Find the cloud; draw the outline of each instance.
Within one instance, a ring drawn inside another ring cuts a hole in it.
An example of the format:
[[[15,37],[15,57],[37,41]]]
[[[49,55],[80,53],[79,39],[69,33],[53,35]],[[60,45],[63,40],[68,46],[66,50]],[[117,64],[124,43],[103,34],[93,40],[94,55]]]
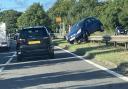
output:
[[[14,0],[15,3],[20,6],[25,6],[26,4],[26,0]]]
[[[43,4],[45,10],[48,10],[51,6],[52,8],[52,5],[57,1],[55,0],[45,0],[45,2]]]
[[[11,0],[11,3],[10,0],[3,0],[1,1],[0,2],[0,9],[1,9],[5,10],[6,8],[6,10],[11,9],[17,10],[20,11],[25,11],[26,9],[27,8],[35,2],[39,2],[42,6],[43,4],[44,9],[47,10],[57,1],[55,0]]]
[[[4,9],[4,7],[2,3],[0,3],[0,10]]]

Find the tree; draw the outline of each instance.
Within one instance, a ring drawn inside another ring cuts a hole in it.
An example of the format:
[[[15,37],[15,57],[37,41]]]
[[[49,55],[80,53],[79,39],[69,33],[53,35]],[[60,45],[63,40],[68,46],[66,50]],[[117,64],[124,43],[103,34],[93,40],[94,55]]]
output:
[[[100,0],[79,0],[79,2],[76,2],[76,0],[57,0],[57,1],[51,9],[49,9],[48,13],[51,18],[55,21],[56,20],[54,20],[57,15],[60,15],[62,18],[64,23],[65,22],[67,24],[71,23],[73,24],[80,20],[89,16],[94,16],[100,19],[103,24],[104,24],[105,30],[107,30],[107,32],[113,32],[115,28],[116,25],[123,25],[123,26],[128,28],[128,9],[127,11],[128,5],[128,0],[106,0],[105,2],[105,0],[101,2],[98,1]],[[55,22],[54,23],[55,25]]]
[[[50,26],[51,22],[50,18],[48,16],[41,5],[39,3],[35,3],[29,7],[18,19],[17,22],[18,27],[22,27],[33,26],[39,26],[43,25]]]
[[[49,16],[52,20],[52,28],[56,29],[55,28],[59,25],[57,24],[55,19],[57,18],[55,17],[59,17],[57,16],[61,17],[62,21],[66,23],[67,24],[71,23],[71,18],[69,17],[72,17],[69,10],[71,9],[69,8],[73,8],[71,7],[75,4],[75,0],[57,0],[53,7],[48,10],[48,14]]]
[[[49,9],[48,13],[50,17],[54,18],[53,19],[54,21],[56,16],[61,16],[61,17],[66,24],[72,24],[79,20],[88,16],[90,16],[91,13],[92,15],[93,10],[95,7],[97,3],[97,1],[95,0],[79,0],[79,2],[76,2],[76,0],[57,0],[57,1],[51,9]]]
[[[11,33],[16,32],[14,31],[18,28],[16,24],[17,23],[17,19],[21,14],[22,13],[14,10],[6,10],[1,12],[0,13],[0,21],[5,22],[7,27],[7,33]]]

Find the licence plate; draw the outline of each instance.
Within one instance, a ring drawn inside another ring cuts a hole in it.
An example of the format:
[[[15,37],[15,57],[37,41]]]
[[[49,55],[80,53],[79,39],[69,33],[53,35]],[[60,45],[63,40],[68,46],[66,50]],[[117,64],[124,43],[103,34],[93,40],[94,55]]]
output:
[[[34,44],[40,44],[40,41],[29,41],[28,43],[29,45]]]

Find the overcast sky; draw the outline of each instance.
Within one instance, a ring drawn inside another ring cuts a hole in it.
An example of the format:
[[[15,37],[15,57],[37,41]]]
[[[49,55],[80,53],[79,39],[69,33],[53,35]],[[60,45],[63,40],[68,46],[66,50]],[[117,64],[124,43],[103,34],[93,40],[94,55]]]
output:
[[[57,1],[55,0],[0,0],[0,9],[4,10],[13,9],[19,11],[25,11],[27,7],[28,8],[31,4],[32,6],[32,3],[37,2],[38,2],[43,5],[44,9],[47,10]]]

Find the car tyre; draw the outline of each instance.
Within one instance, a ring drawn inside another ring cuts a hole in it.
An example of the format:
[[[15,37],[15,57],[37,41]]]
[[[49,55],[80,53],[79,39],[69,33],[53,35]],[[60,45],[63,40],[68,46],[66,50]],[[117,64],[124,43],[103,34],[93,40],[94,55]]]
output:
[[[50,53],[49,57],[52,59],[54,59],[55,55],[54,56],[54,52],[52,53]]]
[[[8,52],[11,48],[12,47],[7,47],[6,49]]]
[[[17,55],[17,60],[18,62],[22,62],[22,57],[19,55]]]
[[[81,44],[82,42],[82,40],[81,39],[74,41],[78,44]]]
[[[69,41],[70,44],[74,44],[74,41]]]

